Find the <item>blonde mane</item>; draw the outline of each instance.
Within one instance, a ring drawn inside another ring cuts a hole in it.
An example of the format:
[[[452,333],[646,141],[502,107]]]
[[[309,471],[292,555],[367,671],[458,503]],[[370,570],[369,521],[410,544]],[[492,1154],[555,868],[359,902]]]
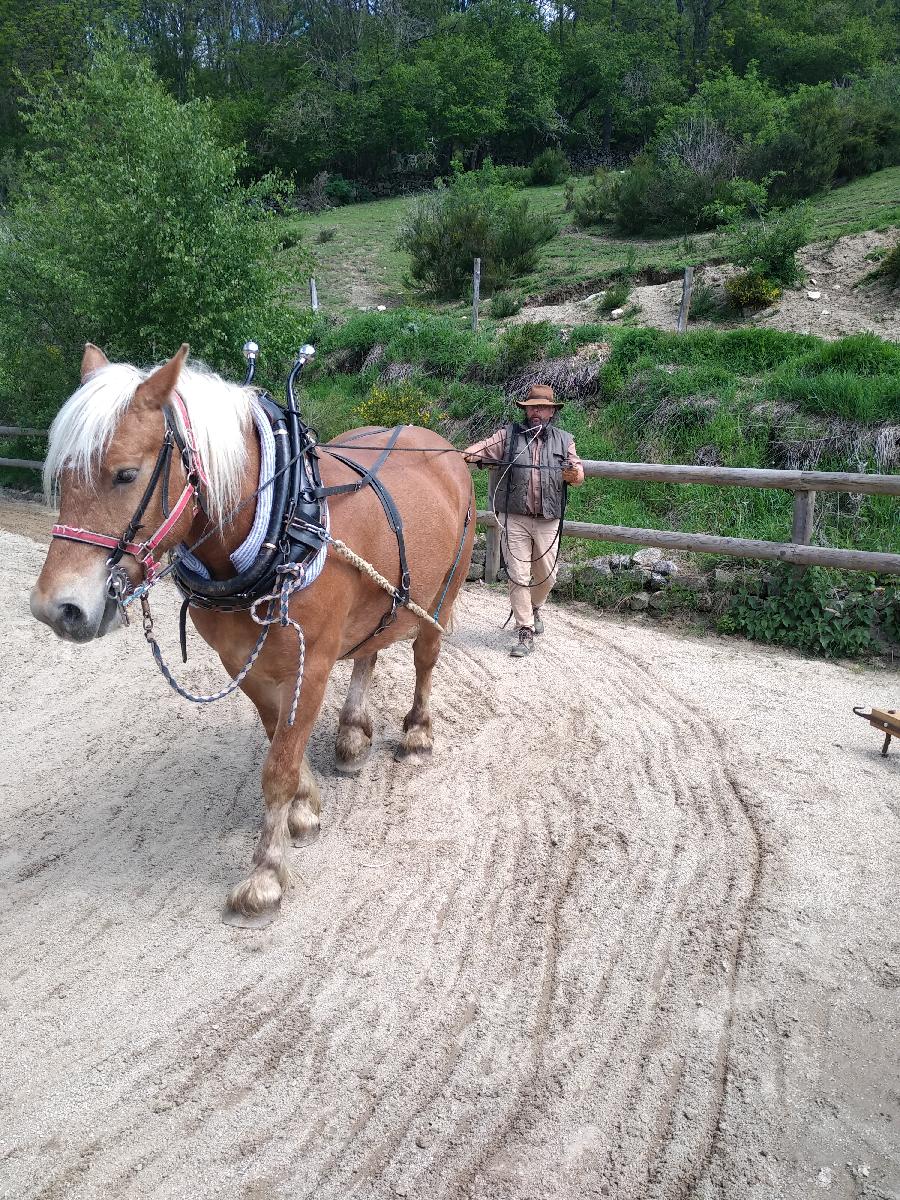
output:
[[[208,502],[211,515],[220,522],[238,502],[247,459],[246,434],[250,422],[254,390],[230,383],[205,367],[196,364],[182,369],[177,389],[188,410],[196,445],[210,483]],[[44,470],[44,488],[49,500],[55,497],[61,470],[70,469],[90,484],[119,424],[140,384],[155,368],[142,370],[127,364],[109,364],[90,374],[57,415],[52,424]],[[175,419],[181,424],[175,408]]]

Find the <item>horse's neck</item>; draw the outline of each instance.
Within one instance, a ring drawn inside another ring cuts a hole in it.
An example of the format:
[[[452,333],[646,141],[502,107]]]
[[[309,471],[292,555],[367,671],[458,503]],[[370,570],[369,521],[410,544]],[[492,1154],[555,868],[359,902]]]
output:
[[[257,501],[250,498],[259,486],[260,460],[260,447],[255,425],[251,420],[247,434],[247,464],[241,488],[240,503],[247,502],[221,532],[217,531],[198,548],[197,556],[209,570],[214,579],[228,579],[235,575],[235,569],[230,559],[230,554],[245,541],[253,524]],[[212,525],[204,513],[198,510],[187,540],[189,546],[209,531]]]

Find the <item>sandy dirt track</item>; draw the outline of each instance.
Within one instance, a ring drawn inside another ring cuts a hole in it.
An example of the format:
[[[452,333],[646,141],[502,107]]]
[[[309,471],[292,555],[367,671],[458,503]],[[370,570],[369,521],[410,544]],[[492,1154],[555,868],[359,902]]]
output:
[[[332,775],[332,743],[349,668],[339,665],[310,749],[323,788],[323,834],[292,854],[297,880],[274,927],[249,933],[219,923],[221,899],[246,868],[258,823],[263,731],[243,697],[200,709],[174,697],[156,672],[136,627],[84,648],[61,644],[29,618],[26,598],[44,550],[27,538],[0,532],[4,662],[0,943],[0,1196],[24,1200],[147,1197],[264,1200],[475,1197],[479,1200],[900,1198],[900,905],[900,746],[882,760],[878,734],[849,714],[852,703],[891,706],[900,699],[899,673],[819,663],[735,641],[687,638],[656,626],[555,609],[537,654],[519,663],[507,657],[503,599],[479,584],[467,590],[435,677],[435,758],[419,770],[391,758],[414,679],[408,644],[382,655],[375,678],[376,744],[360,778]],[[195,635],[185,680],[201,688],[222,676]],[[173,597],[155,605],[176,659]]]

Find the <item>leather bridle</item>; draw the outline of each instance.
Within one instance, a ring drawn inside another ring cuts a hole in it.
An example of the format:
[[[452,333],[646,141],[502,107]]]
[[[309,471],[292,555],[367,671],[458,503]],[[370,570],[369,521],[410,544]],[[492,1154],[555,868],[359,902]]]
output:
[[[113,575],[123,556],[128,554],[142,566],[145,581],[152,581],[162,565],[154,555],[157,549],[176,525],[192,500],[205,510],[203,489],[208,489],[209,484],[196,444],[186,405],[178,393],[172,392],[172,407],[164,406],[165,434],[150,478],[140,501],[127,527],[120,537],[58,523],[52,527],[52,537],[92,545],[111,550],[106,564],[110,569],[109,585],[113,586]],[[152,535],[141,541],[135,540],[142,527],[143,517],[161,481],[163,521]],[[169,479],[172,457],[176,448],[179,452],[186,475],[185,485],[174,505],[169,506]],[[180,430],[173,413],[173,408],[177,411],[184,433]]]

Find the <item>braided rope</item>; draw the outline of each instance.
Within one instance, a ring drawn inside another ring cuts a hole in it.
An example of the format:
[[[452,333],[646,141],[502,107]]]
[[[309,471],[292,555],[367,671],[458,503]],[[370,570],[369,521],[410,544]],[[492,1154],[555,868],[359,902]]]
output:
[[[329,534],[326,538],[327,542],[332,545],[339,555],[344,558],[393,597],[397,597],[397,589],[369,563],[339,539],[335,538]],[[439,622],[410,598],[403,603],[417,616],[427,621],[442,633],[446,632]]]

